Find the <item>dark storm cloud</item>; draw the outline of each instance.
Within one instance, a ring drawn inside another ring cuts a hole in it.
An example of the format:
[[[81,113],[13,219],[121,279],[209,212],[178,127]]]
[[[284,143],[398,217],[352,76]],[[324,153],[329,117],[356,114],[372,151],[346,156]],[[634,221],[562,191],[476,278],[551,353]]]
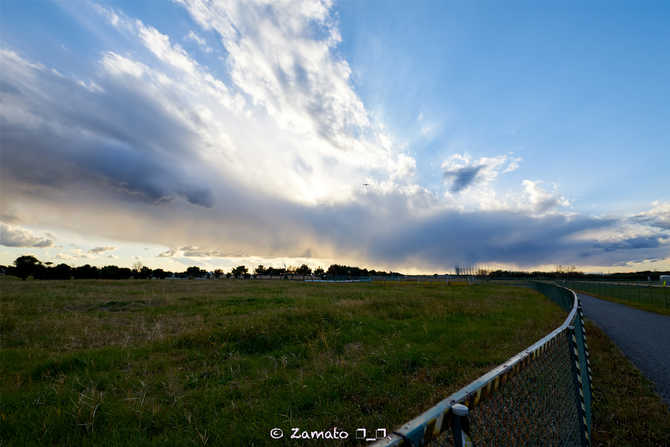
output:
[[[207,184],[199,182],[186,168],[193,167],[198,168],[198,158],[192,150],[193,134],[184,124],[168,114],[150,97],[144,92],[134,89],[132,83],[119,83],[109,79],[95,90],[84,89],[72,80],[42,69],[21,67],[20,64],[0,75],[0,85],[7,86],[0,91],[0,98],[7,111],[0,120],[0,132],[3,136],[3,161],[0,173],[6,181],[57,188],[69,185],[104,189],[109,188],[131,199],[154,203],[169,201],[180,196],[192,204],[208,207],[213,205],[212,195]]]
[[[377,205],[385,211],[374,210],[373,206],[345,206],[316,210],[309,214],[315,229],[337,246],[364,252],[372,264],[394,263],[407,265],[440,266],[449,268],[460,263],[510,262],[523,266],[559,263],[602,265],[616,265],[628,262],[669,257],[670,244],[664,243],[658,236],[632,237],[610,242],[599,242],[581,235],[589,230],[603,230],[615,233],[622,220],[577,216],[549,215],[534,217],[520,212],[500,211],[483,211],[463,212],[447,210],[423,218],[413,217],[406,200],[400,197],[377,198]]]
[[[646,236],[642,237],[633,237],[619,241],[604,243],[598,243],[594,244],[594,248],[600,249],[607,251],[627,250],[638,249],[657,248],[663,245],[658,236]]]
[[[188,175],[179,170],[184,166],[168,155],[162,157],[132,148],[123,142],[105,139],[99,136],[80,136],[57,133],[48,127],[40,129],[38,133],[18,131],[0,121],[0,131],[4,134],[3,149],[5,162],[0,169],[3,176],[29,185],[59,188],[70,184],[114,190],[132,200],[138,200],[154,204],[172,200],[176,197],[183,197],[192,204],[210,207],[213,203],[211,191],[205,186],[200,186],[190,180]]]
[[[357,238],[354,243],[367,245],[368,256],[379,262],[420,262],[430,265],[442,265],[451,266],[455,263],[504,261],[527,265],[549,262],[559,259],[573,258],[577,250],[593,245],[593,241],[575,242],[571,237],[586,230],[612,226],[614,222],[583,217],[570,219],[560,216],[532,217],[519,213],[499,211],[483,212],[471,212],[445,211],[423,219],[405,219],[400,215],[387,220],[366,216],[363,210],[348,214],[340,211],[338,214],[350,217],[358,215],[354,220],[347,219],[349,225],[343,225],[343,231],[335,232],[341,239],[339,243],[344,243],[358,232],[355,222],[374,222],[366,238],[368,244]]]
[[[461,191],[475,182],[478,174],[483,167],[483,164],[478,166],[470,166],[445,170],[443,175],[446,180],[451,180],[450,191],[456,193]]]
[[[637,240],[621,240],[617,246],[602,245],[591,239],[576,239],[580,234],[588,230],[615,229],[620,222],[615,219],[600,219],[583,216],[568,217],[560,215],[533,217],[519,212],[499,211],[482,211],[464,212],[445,210],[426,217],[417,216],[411,209],[412,198],[397,194],[378,196],[367,194],[367,202],[303,208],[283,206],[283,214],[289,214],[296,221],[303,234],[313,234],[322,242],[338,247],[342,252],[359,253],[372,264],[396,263],[397,264],[452,267],[455,263],[494,262],[511,262],[526,266],[544,263],[588,261],[607,263],[608,257],[620,261],[631,255],[629,248],[642,248],[642,242]],[[670,249],[668,245],[652,245],[648,242],[648,246],[667,253]],[[644,259],[644,249],[634,255]]]

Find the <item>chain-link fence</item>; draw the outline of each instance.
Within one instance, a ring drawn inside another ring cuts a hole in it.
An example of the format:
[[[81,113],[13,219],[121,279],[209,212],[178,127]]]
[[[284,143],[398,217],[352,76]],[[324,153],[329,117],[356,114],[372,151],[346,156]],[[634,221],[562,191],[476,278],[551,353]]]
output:
[[[449,446],[540,445],[563,446],[590,445],[591,407],[591,379],[588,349],[580,302],[571,290],[548,283],[533,282],[525,284],[542,293],[568,311],[569,315],[561,326],[536,343],[465,387],[440,402],[435,406],[401,427],[386,439],[376,442],[376,447],[407,446]]]

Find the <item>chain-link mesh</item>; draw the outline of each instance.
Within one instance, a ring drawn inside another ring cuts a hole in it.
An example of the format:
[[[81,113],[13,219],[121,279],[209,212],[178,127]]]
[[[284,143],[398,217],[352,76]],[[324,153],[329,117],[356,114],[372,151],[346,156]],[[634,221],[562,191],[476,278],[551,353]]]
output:
[[[465,401],[470,410],[470,436],[475,445],[482,446],[536,445],[549,446],[576,446],[582,443],[578,409],[575,398],[577,393],[569,351],[568,330],[556,337],[554,342],[533,361],[516,373],[512,372],[501,377],[498,388],[494,389],[475,404],[476,394],[471,400]],[[452,430],[446,430],[438,437],[425,445],[450,447],[454,445]]]
[[[454,446],[451,424],[454,417],[451,410],[453,403],[463,403],[470,409],[467,423],[471,440],[475,446],[515,445],[572,446],[590,444],[590,408],[591,400],[590,368],[581,311],[576,307],[575,296],[570,290],[546,283],[533,283],[528,285],[544,294],[571,313],[563,325],[547,337],[441,402],[425,413],[401,427],[390,441],[378,443],[379,446],[399,446],[403,445],[420,446]]]
[[[577,393],[571,367],[567,334],[563,332],[548,349],[483,402],[471,410],[471,430],[473,441],[479,445],[536,445],[569,446],[579,445],[581,440],[578,410],[574,398]]]

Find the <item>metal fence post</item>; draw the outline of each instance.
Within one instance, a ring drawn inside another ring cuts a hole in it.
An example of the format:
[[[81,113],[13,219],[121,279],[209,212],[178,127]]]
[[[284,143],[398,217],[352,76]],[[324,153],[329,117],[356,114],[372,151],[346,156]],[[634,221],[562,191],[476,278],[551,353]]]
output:
[[[582,445],[587,447],[590,446],[590,437],[587,419],[586,416],[586,409],[584,397],[584,388],[582,378],[579,354],[576,336],[575,326],[573,325],[568,327],[569,346],[573,367],[572,366],[575,387],[577,392],[576,401],[577,406],[579,423],[582,429],[581,431]]]
[[[468,415],[469,411],[468,407],[462,404],[457,404],[452,405],[452,427],[454,439],[454,445],[457,447],[472,447],[473,445],[469,433],[470,432]]]
[[[586,408],[586,412],[588,424],[588,430],[591,434],[592,420],[593,388],[592,379],[592,371],[590,361],[590,356],[587,339],[583,310],[581,303],[579,300],[578,305],[578,316],[580,324],[579,325],[581,329],[581,343],[583,344],[584,366],[586,369],[586,379],[588,382],[588,387],[584,389],[584,393],[588,392],[588,400]]]

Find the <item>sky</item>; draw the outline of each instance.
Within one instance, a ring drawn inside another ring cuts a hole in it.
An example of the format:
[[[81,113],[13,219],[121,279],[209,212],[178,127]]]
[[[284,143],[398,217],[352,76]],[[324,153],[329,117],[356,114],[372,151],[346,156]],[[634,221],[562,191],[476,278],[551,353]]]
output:
[[[670,270],[670,26],[670,5],[664,2],[472,2],[184,0],[163,1],[7,0],[0,3],[0,264],[8,264],[24,253],[54,263],[130,266],[135,263],[179,271],[193,264],[208,269],[234,267],[348,264],[411,273],[450,272],[456,264],[525,269],[553,269],[558,263],[591,272]]]

